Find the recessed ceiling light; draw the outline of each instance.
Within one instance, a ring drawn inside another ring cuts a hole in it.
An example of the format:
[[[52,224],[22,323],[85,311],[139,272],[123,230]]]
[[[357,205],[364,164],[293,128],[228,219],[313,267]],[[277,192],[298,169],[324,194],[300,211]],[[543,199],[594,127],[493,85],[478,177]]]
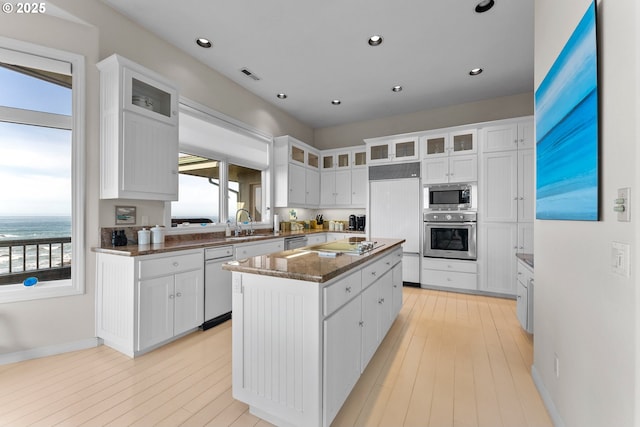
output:
[[[397,86],[393,86],[392,91],[395,92],[401,92],[403,89],[403,87],[399,85],[395,85]]]
[[[494,6],[495,2],[494,0],[483,0],[476,5],[475,10],[478,13],[483,13],[489,10]]]
[[[469,71],[469,75],[474,76],[481,74],[483,71],[483,69],[481,68],[475,68]]]
[[[341,101],[339,99],[335,99],[330,102],[334,105],[340,105],[341,103]]]
[[[196,38],[196,43],[201,47],[205,48],[209,48],[212,47],[212,42],[205,38],[198,38],[197,40]]]
[[[286,99],[287,97],[288,96],[284,93],[279,93],[275,96],[277,96],[277,98],[282,99]]]
[[[377,46],[383,43],[383,37],[379,35],[372,35],[368,40],[368,44],[371,46]]]

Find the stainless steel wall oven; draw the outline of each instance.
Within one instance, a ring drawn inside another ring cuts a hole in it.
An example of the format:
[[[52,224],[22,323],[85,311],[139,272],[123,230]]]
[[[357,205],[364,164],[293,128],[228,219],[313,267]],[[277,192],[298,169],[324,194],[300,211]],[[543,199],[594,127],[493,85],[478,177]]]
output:
[[[467,260],[477,260],[477,212],[424,212],[423,256],[435,258],[447,258]]]

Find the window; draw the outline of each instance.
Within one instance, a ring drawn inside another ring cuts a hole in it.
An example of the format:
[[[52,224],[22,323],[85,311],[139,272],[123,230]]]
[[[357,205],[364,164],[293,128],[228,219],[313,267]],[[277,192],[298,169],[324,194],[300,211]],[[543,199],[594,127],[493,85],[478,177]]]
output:
[[[263,194],[268,178],[268,149],[270,139],[251,134],[241,127],[219,119],[220,113],[214,113],[201,106],[196,109],[185,104],[184,99],[180,107],[179,201],[170,203],[171,227],[190,228],[215,227],[228,222],[235,223],[238,209],[243,209],[249,212],[254,223],[266,222],[271,220],[263,214],[267,205]],[[238,217],[240,221],[248,221],[246,214]]]
[[[82,213],[84,201],[81,183],[84,179],[81,114],[77,114],[83,95],[83,57],[12,40],[0,38],[0,179],[3,184],[0,188],[0,302],[5,302],[84,293],[84,243]],[[37,278],[37,286],[30,286],[32,278]]]

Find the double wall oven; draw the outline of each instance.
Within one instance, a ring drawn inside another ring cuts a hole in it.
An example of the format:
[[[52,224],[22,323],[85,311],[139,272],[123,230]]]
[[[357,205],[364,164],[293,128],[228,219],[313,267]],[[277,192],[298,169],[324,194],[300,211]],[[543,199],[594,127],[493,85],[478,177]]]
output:
[[[423,214],[423,257],[444,258],[467,260],[477,260],[477,212],[473,209],[476,205],[474,200],[476,191],[472,184],[455,184],[425,187],[425,210]]]

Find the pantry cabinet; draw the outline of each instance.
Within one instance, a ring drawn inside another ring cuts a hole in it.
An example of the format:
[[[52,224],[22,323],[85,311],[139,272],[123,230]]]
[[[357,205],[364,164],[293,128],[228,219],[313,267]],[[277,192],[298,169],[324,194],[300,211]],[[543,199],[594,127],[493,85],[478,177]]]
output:
[[[164,200],[178,200],[178,91],[171,83],[159,75],[136,64],[118,55],[113,55],[96,64],[100,71],[100,154],[101,158],[100,183],[100,197],[106,199],[122,198],[129,199]]]

